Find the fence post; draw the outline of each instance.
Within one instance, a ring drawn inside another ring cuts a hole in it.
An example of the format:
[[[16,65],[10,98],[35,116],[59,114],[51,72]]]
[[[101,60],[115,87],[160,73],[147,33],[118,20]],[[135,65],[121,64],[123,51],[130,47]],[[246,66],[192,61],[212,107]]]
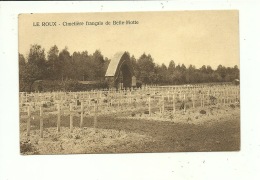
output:
[[[118,109],[119,107],[120,103],[120,99],[119,95],[121,94],[118,94],[117,98],[118,104]]]
[[[227,89],[227,104],[229,104],[230,103],[229,92]]]
[[[43,138],[43,112],[42,105],[40,105],[40,137]]]
[[[172,113],[174,114],[176,110],[175,107],[175,95],[173,95],[173,109]]]
[[[195,103],[194,100],[195,102],[195,97],[193,93],[192,96],[192,100],[193,108],[195,108]]]
[[[202,95],[203,99],[202,97],[203,101],[202,107],[206,106],[205,105],[204,99],[205,100],[204,98],[204,94]]]
[[[226,96],[225,91],[223,91],[223,103],[225,107],[226,101],[225,103],[226,99],[225,100]]]
[[[82,103],[84,103],[82,99],[81,104],[81,115],[80,124],[80,128],[84,127],[83,126],[83,118],[84,108],[84,104]]]
[[[31,107],[29,104],[28,109],[28,113],[27,126],[27,136],[30,136],[30,128],[31,114]]]
[[[97,128],[97,102],[94,102],[94,128]]]
[[[237,89],[236,94],[236,103],[240,102],[239,101],[239,91]]]
[[[132,102],[132,92],[131,89],[129,93],[130,95],[129,103],[131,104]],[[133,88],[133,87],[132,86],[132,88]]]
[[[61,109],[60,104],[57,104],[58,115],[57,120],[57,131],[60,132],[60,125],[61,113]]]
[[[201,107],[203,107],[203,102],[202,97],[203,99],[202,95],[203,97],[202,92],[200,95]]]
[[[164,96],[162,96],[162,118],[164,115]]]
[[[207,94],[208,102],[208,107],[210,104],[210,91],[208,90]]]
[[[151,99],[150,94],[148,98],[149,108],[149,116],[151,116]]]
[[[186,102],[185,101],[186,97],[184,93],[183,98],[183,113],[187,112],[186,111]]]
[[[73,114],[72,109],[72,103],[70,103],[70,131],[72,134],[73,130],[73,115],[72,112]]]

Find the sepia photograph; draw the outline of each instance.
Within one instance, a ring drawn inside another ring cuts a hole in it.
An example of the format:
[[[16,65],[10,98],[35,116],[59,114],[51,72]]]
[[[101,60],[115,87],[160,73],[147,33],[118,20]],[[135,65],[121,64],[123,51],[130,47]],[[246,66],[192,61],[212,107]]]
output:
[[[21,13],[18,17],[19,89],[19,127],[20,155],[73,154],[143,153],[176,152],[205,152],[240,151],[240,76],[239,11],[235,10],[195,10],[197,11],[131,12],[56,13]]]

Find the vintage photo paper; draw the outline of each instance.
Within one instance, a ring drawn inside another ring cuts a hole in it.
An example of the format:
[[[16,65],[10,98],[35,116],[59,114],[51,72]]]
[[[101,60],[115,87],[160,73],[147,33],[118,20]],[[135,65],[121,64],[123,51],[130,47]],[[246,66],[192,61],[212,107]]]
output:
[[[239,52],[239,12],[234,10],[220,10],[218,11],[181,11],[159,12],[134,12],[39,14],[20,14],[18,18],[19,42],[19,81],[20,153],[24,155],[41,154],[141,153],[148,152],[200,152],[223,151],[240,151],[240,75]]]

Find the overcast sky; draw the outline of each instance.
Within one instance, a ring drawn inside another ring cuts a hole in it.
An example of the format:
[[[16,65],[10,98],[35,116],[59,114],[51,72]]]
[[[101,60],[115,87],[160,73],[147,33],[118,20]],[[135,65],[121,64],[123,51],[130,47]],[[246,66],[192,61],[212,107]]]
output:
[[[220,64],[225,66],[232,67],[239,64],[239,24],[238,11],[178,11],[174,12],[150,12],[128,13],[88,13],[66,14],[23,14],[19,16],[19,52],[27,56],[31,44],[40,44],[47,52],[52,45],[57,45],[60,51],[66,46],[70,52],[87,50],[90,54],[99,49],[105,57],[111,58],[117,51],[127,51],[138,59],[144,52],[151,54],[155,62],[159,64],[163,63],[168,66],[170,60],[174,60],[176,64],[195,65],[197,68],[203,65],[210,65],[214,69]],[[118,21],[138,21],[138,24],[128,25],[105,25],[106,20],[112,22],[113,20]],[[42,22],[56,22],[56,26],[43,27],[41,26],[32,26],[38,22],[42,25]],[[83,22],[85,26],[63,26],[63,22]],[[91,22],[103,22],[104,24],[100,26],[85,25],[86,21]]]

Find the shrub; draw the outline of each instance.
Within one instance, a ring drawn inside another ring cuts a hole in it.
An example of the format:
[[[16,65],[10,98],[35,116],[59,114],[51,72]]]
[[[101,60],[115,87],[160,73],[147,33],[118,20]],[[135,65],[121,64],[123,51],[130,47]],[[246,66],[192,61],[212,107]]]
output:
[[[200,113],[201,114],[206,114],[206,111],[205,110],[201,110]]]
[[[33,146],[29,140],[23,142],[22,140],[20,143],[20,153],[23,154],[31,153],[34,154],[39,154],[39,153],[35,147]]]

